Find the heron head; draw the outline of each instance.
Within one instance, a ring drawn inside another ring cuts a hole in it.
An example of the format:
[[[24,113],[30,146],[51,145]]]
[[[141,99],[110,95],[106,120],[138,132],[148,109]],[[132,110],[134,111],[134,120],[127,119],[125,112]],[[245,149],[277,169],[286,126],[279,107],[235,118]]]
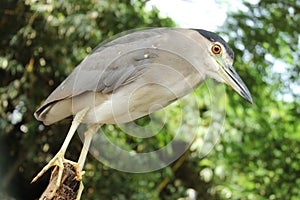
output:
[[[219,36],[215,33],[200,29],[195,30],[202,35],[206,40],[207,49],[205,52],[209,54],[206,58],[207,64],[209,68],[209,72],[207,74],[208,77],[213,78],[228,85],[232,88],[241,96],[249,102],[253,103],[251,95],[247,87],[233,67],[234,53],[228,44]]]

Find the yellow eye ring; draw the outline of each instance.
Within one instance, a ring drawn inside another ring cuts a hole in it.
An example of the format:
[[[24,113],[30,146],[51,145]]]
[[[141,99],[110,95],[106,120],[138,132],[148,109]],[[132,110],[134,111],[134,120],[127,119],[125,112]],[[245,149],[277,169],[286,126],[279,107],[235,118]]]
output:
[[[222,47],[218,44],[214,44],[211,49],[212,53],[216,54],[220,54],[222,50]]]

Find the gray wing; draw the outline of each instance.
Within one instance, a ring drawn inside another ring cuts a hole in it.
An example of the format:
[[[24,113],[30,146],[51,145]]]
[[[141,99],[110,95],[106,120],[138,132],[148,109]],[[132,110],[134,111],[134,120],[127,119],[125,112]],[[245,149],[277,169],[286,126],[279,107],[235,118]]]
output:
[[[147,65],[144,65],[154,59],[159,62],[159,49],[166,49],[180,53],[178,49],[179,44],[183,49],[181,54],[184,54],[186,48],[190,48],[188,42],[193,36],[187,37],[186,34],[198,35],[196,31],[184,29],[164,28],[153,28],[131,33],[111,41],[97,48],[75,68],[71,74],[52,92],[40,108],[36,111],[35,116],[39,116],[45,110],[49,109],[49,105],[61,100],[74,97],[89,91],[92,91],[107,94],[118,88],[135,80],[142,72]]]

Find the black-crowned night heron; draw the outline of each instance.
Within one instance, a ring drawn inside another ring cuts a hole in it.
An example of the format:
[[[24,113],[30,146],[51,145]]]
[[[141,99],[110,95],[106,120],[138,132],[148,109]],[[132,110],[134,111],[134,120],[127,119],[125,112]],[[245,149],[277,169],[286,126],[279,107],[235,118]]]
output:
[[[59,186],[63,170],[63,163],[68,162],[64,157],[67,148],[71,139],[80,123],[85,123],[90,126],[86,133],[82,151],[78,161],[78,175],[82,171],[93,134],[104,124],[126,123],[151,113],[166,106],[191,92],[207,78],[211,78],[229,85],[240,95],[252,104],[252,99],[249,91],[232,66],[234,55],[233,51],[223,39],[214,33],[199,29],[163,28],[154,28],[137,31],[122,36],[104,44],[96,49],[74,69],[72,73],[58,86],[35,113],[35,117],[46,125],[52,124],[74,114],[72,125],[60,150],[33,180],[35,181],[52,166],[60,167],[56,186]]]

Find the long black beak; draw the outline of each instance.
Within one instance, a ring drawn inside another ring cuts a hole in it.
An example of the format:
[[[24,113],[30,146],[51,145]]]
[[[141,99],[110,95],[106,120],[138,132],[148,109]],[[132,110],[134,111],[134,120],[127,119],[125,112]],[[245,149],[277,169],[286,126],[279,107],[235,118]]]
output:
[[[253,104],[253,101],[250,93],[247,87],[235,70],[233,67],[234,66],[228,65],[226,63],[225,67],[224,65],[220,67],[221,75],[223,78],[226,84],[233,88],[237,93],[250,103]]]

